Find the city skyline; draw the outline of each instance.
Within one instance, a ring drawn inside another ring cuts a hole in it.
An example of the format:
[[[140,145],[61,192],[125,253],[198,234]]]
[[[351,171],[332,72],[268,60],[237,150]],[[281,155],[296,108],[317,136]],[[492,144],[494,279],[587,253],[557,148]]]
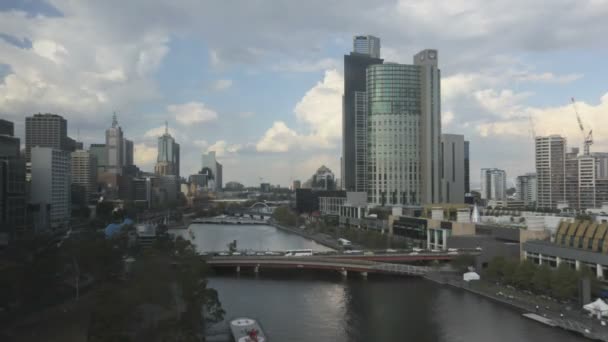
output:
[[[575,96],[584,125],[594,129],[595,142],[591,151],[608,151],[604,114],[608,109],[607,89],[602,85],[603,73],[598,71],[603,49],[597,43],[608,28],[600,18],[605,6],[567,2],[556,8],[556,27],[570,27],[569,31],[550,30],[521,11],[542,11],[505,2],[480,7],[475,2],[434,12],[431,5],[388,2],[348,6],[327,3],[324,13],[313,12],[294,3],[278,9],[316,23],[313,29],[293,25],[293,21],[273,21],[270,26],[237,25],[218,35],[212,27],[219,24],[213,17],[230,11],[229,5],[182,5],[147,3],[146,15],[168,13],[161,22],[145,17],[132,21],[138,6],[124,8],[124,15],[118,16],[106,5],[39,1],[25,5],[17,3],[0,6],[0,117],[15,122],[15,133],[24,145],[24,118],[39,112],[61,114],[69,123],[67,135],[86,143],[103,143],[103,134],[115,109],[122,127],[134,144],[136,165],[151,172],[157,157],[156,142],[164,130],[163,121],[169,121],[171,135],[181,144],[182,175],[196,174],[201,154],[215,149],[225,169],[224,180],[237,180],[247,185],[257,184],[259,175],[270,175],[273,184],[289,185],[294,179],[304,179],[323,163],[340,175],[341,137],[342,56],[352,50],[352,36],[369,34],[382,38],[382,58],[389,62],[410,63],[411,55],[425,48],[437,49],[442,57],[442,132],[464,134],[470,142],[472,188],[479,188],[479,169],[493,167],[506,170],[510,187],[516,176],[534,171],[534,144],[530,122],[534,122],[536,135],[562,134],[567,138],[570,146],[583,146],[569,98]],[[247,11],[247,23],[265,22],[266,4]],[[384,21],[368,20],[363,14],[373,9],[386,15]],[[493,23],[481,22],[483,17],[503,17]],[[71,35],[73,27],[81,27],[81,37]],[[475,6],[479,16],[466,11]],[[336,29],[335,18],[340,18],[341,29]]]

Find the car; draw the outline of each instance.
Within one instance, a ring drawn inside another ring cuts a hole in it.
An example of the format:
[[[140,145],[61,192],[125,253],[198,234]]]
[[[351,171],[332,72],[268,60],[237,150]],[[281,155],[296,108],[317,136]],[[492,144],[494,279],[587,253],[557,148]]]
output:
[[[222,256],[228,256],[231,255],[227,252],[221,252],[217,255]]]
[[[431,252],[436,253],[443,252],[441,250],[437,249],[432,249]]]
[[[243,254],[239,252],[233,252],[231,255],[235,256],[239,256]]]
[[[475,249],[478,251],[482,251],[483,250],[482,247],[476,247]]]
[[[420,248],[413,248],[412,251],[417,252],[421,252],[424,251]]]
[[[348,250],[343,253],[347,254],[363,254],[363,251],[359,250]]]
[[[375,255],[374,252],[370,251],[365,251],[363,254],[367,256],[371,256]]]
[[[387,251],[385,252],[390,253],[397,253],[397,250],[393,249],[389,249],[391,248],[385,250]]]
[[[259,252],[255,254],[258,256],[264,256],[265,254],[266,253]]]
[[[419,253],[417,252],[413,252],[409,253],[409,255],[419,255]]]
[[[268,251],[264,253],[264,255],[273,256],[280,255],[280,253]]]
[[[448,252],[458,252],[458,249],[456,248],[448,248]]]
[[[253,256],[257,254],[253,251],[247,251],[245,254],[248,256]]]

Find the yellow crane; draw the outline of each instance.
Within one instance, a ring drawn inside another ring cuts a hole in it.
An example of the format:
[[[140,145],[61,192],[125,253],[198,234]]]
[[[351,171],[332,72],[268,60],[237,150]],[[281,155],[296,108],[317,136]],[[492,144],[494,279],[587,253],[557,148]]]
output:
[[[576,105],[576,101],[574,97],[572,97],[571,100],[577,119],[579,127],[583,136],[584,146],[584,155],[587,155],[586,156],[590,154],[590,147],[593,143],[592,129],[588,131],[590,132],[586,135],[585,130],[580,116]]]

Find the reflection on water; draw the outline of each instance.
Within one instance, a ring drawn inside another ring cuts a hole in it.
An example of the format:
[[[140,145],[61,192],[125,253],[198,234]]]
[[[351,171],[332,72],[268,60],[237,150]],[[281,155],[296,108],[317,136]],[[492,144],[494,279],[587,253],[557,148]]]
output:
[[[366,280],[351,272],[346,280],[336,273],[295,270],[288,271],[262,269],[258,276],[245,272],[239,275],[232,270],[225,270],[209,280],[210,286],[217,289],[228,320],[240,316],[250,316],[259,320],[264,330],[272,341],[358,342],[379,341],[452,342],[521,341],[582,342],[587,340],[555,328],[550,328],[522,317],[520,313],[504,306],[466,292],[439,286],[424,279],[373,275]],[[287,234],[272,227],[260,226],[233,226],[201,225],[194,229],[196,242],[200,250],[222,250],[229,241],[237,238],[240,248],[256,249],[263,245],[272,250],[303,248],[318,249],[322,247],[301,237]]]

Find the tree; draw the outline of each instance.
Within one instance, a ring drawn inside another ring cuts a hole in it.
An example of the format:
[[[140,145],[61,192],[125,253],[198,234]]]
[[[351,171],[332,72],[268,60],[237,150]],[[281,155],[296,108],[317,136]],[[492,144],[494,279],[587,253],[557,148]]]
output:
[[[506,261],[504,257],[498,256],[497,256],[490,261],[487,268],[486,268],[484,272],[486,277],[491,280],[498,281],[502,280],[504,266]]]
[[[517,267],[514,275],[514,279],[516,286],[525,289],[531,289],[533,282],[533,278],[537,271],[537,266],[533,262],[529,260],[524,260],[526,261],[520,263]]]
[[[282,206],[275,209],[272,216],[277,222],[283,225],[291,226],[295,226],[296,225],[297,215],[291,211],[288,207],[284,206]]]
[[[548,264],[544,264],[537,268],[535,273],[532,279],[532,285],[535,292],[540,293],[549,293],[551,290],[553,272]]]
[[[516,283],[515,279],[515,274],[519,263],[515,260],[506,260],[503,269],[502,281],[507,284],[515,285]]]
[[[576,295],[577,289],[577,273],[572,269],[568,263],[562,262],[554,273],[551,285],[551,289],[554,296],[561,299],[568,299]]]

